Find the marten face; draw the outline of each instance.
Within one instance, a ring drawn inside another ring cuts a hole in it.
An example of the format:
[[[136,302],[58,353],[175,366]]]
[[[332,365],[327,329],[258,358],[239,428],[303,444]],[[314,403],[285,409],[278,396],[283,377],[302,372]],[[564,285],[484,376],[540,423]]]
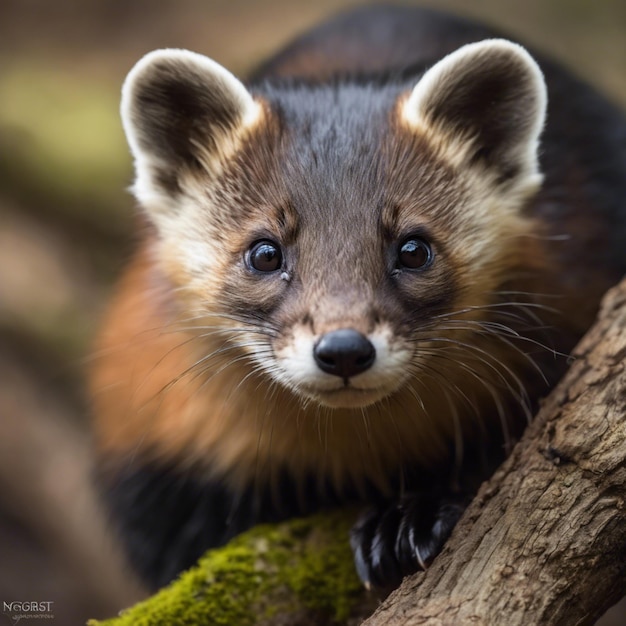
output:
[[[221,343],[232,359],[241,359],[304,402],[331,407],[366,407],[411,386],[416,379],[436,378],[456,365],[439,357],[444,343],[480,342],[495,292],[517,268],[528,261],[525,237],[533,227],[522,211],[526,199],[539,185],[536,152],[546,104],[541,73],[524,50],[508,42],[490,41],[464,47],[437,64],[415,84],[396,84],[382,88],[355,81],[321,86],[265,84],[249,91],[224,69],[205,58],[181,50],[149,54],[131,73],[124,88],[123,118],[137,167],[136,195],[158,229],[161,267],[178,288],[182,308],[214,348]]]

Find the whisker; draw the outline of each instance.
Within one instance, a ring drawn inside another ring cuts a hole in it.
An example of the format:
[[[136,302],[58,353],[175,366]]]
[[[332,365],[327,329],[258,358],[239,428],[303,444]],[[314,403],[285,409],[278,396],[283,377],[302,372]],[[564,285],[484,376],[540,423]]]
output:
[[[547,386],[549,383],[543,371],[529,353],[525,351],[504,335],[494,330],[480,326],[476,328],[469,327],[462,325],[456,327],[452,326],[442,326],[440,330],[465,330],[475,333],[492,337],[502,343],[521,356],[540,376]],[[526,341],[551,353],[555,358],[558,356],[566,357],[567,355],[551,349],[532,339],[514,334],[513,338],[522,341]]]

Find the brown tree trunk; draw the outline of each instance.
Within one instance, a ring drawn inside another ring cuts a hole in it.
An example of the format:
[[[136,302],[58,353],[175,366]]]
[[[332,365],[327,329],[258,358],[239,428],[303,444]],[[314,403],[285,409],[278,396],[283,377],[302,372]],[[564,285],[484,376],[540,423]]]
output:
[[[427,572],[411,576],[384,602],[364,626],[453,625],[521,625],[564,626],[592,624],[626,592],[626,280],[606,295],[598,321],[578,346],[573,366],[546,402],[509,459],[483,487],[463,517],[443,551]]]

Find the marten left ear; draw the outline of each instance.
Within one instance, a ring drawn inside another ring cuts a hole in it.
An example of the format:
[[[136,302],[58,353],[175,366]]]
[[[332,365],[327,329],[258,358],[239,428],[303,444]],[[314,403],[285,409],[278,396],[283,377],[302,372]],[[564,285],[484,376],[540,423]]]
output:
[[[463,165],[482,165],[495,173],[497,182],[538,182],[538,149],[539,137],[545,121],[547,97],[543,75],[537,64],[523,47],[508,41],[495,39],[466,45],[445,57],[425,73],[403,105],[401,114],[410,127],[425,133],[427,137],[445,149],[453,160]]]
[[[175,200],[185,174],[194,171],[212,172],[236,149],[242,131],[254,124],[262,108],[252,97],[242,83],[223,67],[205,56],[185,50],[165,49],[149,53],[136,64],[127,77],[122,90],[121,113],[124,128],[135,162],[137,178],[134,187],[135,194],[148,210],[167,212]]]

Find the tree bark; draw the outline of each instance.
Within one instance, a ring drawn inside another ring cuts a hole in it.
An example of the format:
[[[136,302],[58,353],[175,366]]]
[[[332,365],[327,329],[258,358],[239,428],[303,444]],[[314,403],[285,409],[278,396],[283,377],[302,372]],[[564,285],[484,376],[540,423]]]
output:
[[[592,624],[626,592],[626,280],[606,295],[598,321],[577,347],[573,364],[562,381],[549,397],[508,460],[482,488],[458,524],[449,542],[428,571],[411,577],[381,605],[364,626],[394,626],[484,624],[563,626]]]

